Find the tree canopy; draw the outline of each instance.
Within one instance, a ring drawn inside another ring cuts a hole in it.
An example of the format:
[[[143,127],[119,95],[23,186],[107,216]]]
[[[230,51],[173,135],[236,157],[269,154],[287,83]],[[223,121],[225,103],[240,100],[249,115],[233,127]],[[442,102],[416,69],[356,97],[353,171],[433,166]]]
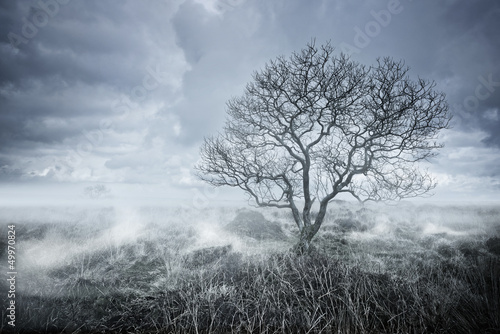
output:
[[[248,83],[242,96],[230,99],[227,104],[227,119],[223,131],[216,136],[206,138],[201,148],[201,159],[197,167],[200,178],[215,186],[229,186],[242,188],[259,206],[286,208],[291,210],[305,241],[310,241],[321,225],[329,202],[339,194],[347,193],[360,201],[396,200],[425,194],[435,187],[435,182],[425,170],[419,169],[418,162],[431,158],[442,145],[436,141],[439,131],[448,127],[450,117],[444,93],[435,90],[435,82],[422,79],[412,80],[403,61],[395,61],[391,58],[378,59],[374,66],[366,66],[352,60],[345,54],[336,55],[330,43],[320,46],[311,43],[299,52],[294,52],[288,59],[282,56],[271,61],[261,70],[254,73],[252,82]],[[316,200],[319,205],[319,212],[312,222],[311,207]]]

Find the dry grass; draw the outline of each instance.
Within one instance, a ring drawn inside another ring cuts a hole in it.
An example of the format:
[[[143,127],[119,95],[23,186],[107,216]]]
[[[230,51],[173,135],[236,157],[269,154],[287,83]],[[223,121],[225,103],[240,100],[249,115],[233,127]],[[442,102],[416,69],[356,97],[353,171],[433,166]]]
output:
[[[192,212],[149,208],[138,212],[128,230],[113,222],[123,216],[109,210],[77,217],[97,217],[102,223],[101,227],[72,222],[62,224],[52,221],[47,224],[25,221],[19,224],[20,265],[17,303],[19,307],[16,331],[22,333],[68,332],[73,333],[378,333],[500,333],[500,259],[495,252],[500,210],[489,208],[472,208],[443,211],[438,208],[405,208],[404,213],[376,208],[362,209],[342,203],[339,210],[332,211],[316,241],[316,252],[307,256],[297,256],[289,251],[290,241],[256,240],[229,235],[222,227],[238,214],[233,210],[213,210],[203,215],[204,221]],[[296,231],[282,212],[263,211],[267,219],[280,222],[291,241]],[[354,219],[367,226],[363,230],[348,228],[347,219]],[[10,331],[2,313],[1,331]],[[61,244],[69,249],[61,255]],[[40,254],[47,257],[34,260]]]

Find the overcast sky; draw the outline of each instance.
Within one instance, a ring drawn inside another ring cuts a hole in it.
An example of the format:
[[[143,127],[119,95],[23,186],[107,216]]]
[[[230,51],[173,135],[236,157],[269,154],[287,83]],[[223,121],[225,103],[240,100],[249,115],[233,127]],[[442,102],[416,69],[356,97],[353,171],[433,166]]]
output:
[[[11,1],[1,0],[0,5],[0,197],[12,199],[14,193],[20,198],[29,193],[39,196],[68,185],[107,184],[117,197],[128,190],[139,196],[160,191],[162,196],[174,198],[207,192],[191,173],[203,137],[215,133],[222,128],[225,116],[225,102],[231,97],[241,94],[252,73],[271,59],[301,49],[314,37],[318,45],[329,40],[340,51],[351,53],[354,59],[369,65],[379,57],[388,56],[405,60],[413,75],[436,81],[438,88],[446,93],[454,117],[452,129],[443,133],[445,147],[428,168],[439,182],[435,199],[498,199],[500,192],[500,37],[500,3],[496,0],[341,1],[301,0],[211,0],[103,1],[63,0]],[[32,192],[28,189],[43,186],[44,192]]]

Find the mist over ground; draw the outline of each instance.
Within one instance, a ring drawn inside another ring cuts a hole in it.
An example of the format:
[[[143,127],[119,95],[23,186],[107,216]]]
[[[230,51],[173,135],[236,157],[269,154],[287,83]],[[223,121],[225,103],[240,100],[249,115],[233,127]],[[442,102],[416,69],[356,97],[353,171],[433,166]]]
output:
[[[378,328],[390,333],[412,328],[424,333],[435,327],[458,333],[500,328],[499,306],[500,210],[499,205],[444,205],[401,203],[397,205],[367,204],[336,200],[331,205],[321,230],[313,240],[314,250],[311,255],[297,257],[292,250],[300,234],[288,210],[252,208],[248,206],[205,206],[105,205],[105,201],[69,206],[2,206],[0,210],[0,233],[7,236],[8,226],[16,226],[16,244],[18,330],[27,333],[48,328],[52,330],[121,331],[149,332],[156,327],[169,332],[270,331],[298,329],[319,333],[325,328],[338,331],[362,332],[362,328]],[[1,257],[0,270],[7,272],[6,240],[0,240]],[[372,303],[380,309],[372,317],[359,318]],[[1,282],[0,288],[5,304],[8,288],[6,282]],[[464,301],[472,305],[470,309],[462,308]],[[2,329],[13,329],[2,322]]]
[[[38,272],[65,265],[76,258],[97,252],[127,245],[135,247],[145,240],[156,243],[159,251],[166,246],[161,243],[162,238],[176,238],[185,234],[191,235],[178,245],[185,255],[197,249],[230,245],[234,251],[244,253],[265,253],[274,250],[288,251],[297,240],[298,232],[290,212],[286,210],[228,206],[198,209],[186,206],[106,206],[100,205],[18,207],[2,207],[0,218],[2,231],[10,224],[16,225],[20,272]],[[500,208],[495,205],[442,205],[402,203],[398,205],[368,204],[362,206],[358,203],[338,200],[332,203],[324,223],[314,242],[318,247],[330,247],[328,238],[343,238],[350,243],[376,244],[380,240],[396,244],[402,236],[416,240],[435,237],[439,244],[451,245],[470,239],[482,241],[494,236],[500,236]],[[255,216],[255,221],[262,220],[264,230],[267,225],[278,224],[286,237],[279,240],[259,240],[245,234],[227,230],[225,226],[240,218],[243,211]],[[388,243],[385,251],[395,251]],[[367,256],[372,253],[372,249],[366,249]]]

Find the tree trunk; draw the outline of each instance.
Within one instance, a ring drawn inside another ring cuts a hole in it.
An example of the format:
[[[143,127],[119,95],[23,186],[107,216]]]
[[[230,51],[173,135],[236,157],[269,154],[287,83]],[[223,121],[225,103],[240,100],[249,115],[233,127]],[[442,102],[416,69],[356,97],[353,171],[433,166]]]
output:
[[[301,255],[308,254],[313,250],[313,245],[312,247],[311,242],[313,238],[317,231],[318,230],[314,228],[314,226],[309,225],[311,226],[304,226],[303,230],[301,232],[300,236],[299,241],[295,247],[297,253]]]
[[[313,224],[304,225],[301,231],[299,241],[295,247],[298,254],[309,254],[314,248],[311,243],[313,238],[319,230],[323,222],[326,212],[328,202],[323,202],[320,207],[320,209]]]

